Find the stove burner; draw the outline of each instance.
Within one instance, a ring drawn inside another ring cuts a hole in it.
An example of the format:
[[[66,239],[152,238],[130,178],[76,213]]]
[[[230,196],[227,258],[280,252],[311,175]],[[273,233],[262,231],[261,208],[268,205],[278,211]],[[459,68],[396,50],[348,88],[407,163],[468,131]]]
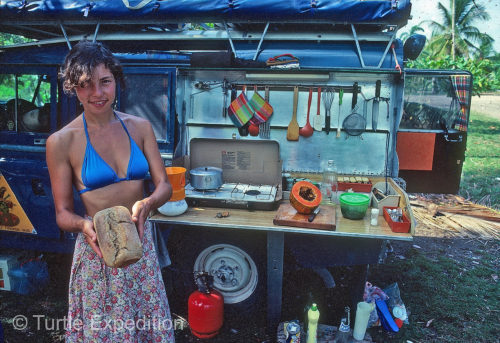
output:
[[[233,208],[247,208],[248,204],[252,202],[252,206],[261,206],[265,208],[275,202],[277,191],[277,187],[272,185],[253,185],[238,183],[225,183],[218,189],[214,191],[210,190],[200,191],[195,189],[189,184],[185,186],[186,195],[186,199],[190,199],[199,203],[203,202],[212,206],[217,206],[217,204],[224,207]]]

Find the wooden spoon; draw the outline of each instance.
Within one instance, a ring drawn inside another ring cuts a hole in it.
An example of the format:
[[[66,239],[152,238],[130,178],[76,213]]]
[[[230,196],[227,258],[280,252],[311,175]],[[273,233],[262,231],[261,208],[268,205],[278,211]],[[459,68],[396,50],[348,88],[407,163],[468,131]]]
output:
[[[307,117],[306,125],[299,130],[299,134],[304,137],[310,137],[313,133],[313,128],[310,124],[309,118],[312,99],[312,93],[313,89],[311,87],[309,90],[308,104]]]
[[[299,126],[297,121],[297,117],[298,95],[298,86],[295,86],[294,89],[293,108],[293,112],[292,119],[289,124],[288,126],[287,133],[287,140],[292,141],[298,141],[299,139]]]

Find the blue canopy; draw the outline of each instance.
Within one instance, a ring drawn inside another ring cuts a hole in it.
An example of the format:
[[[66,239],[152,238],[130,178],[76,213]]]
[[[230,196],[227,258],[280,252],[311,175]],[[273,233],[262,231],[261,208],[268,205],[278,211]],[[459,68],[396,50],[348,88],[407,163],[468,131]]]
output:
[[[232,38],[231,47],[238,58],[255,59],[256,52],[259,61],[285,52],[298,54],[302,66],[330,67],[334,65],[357,68],[363,63],[371,67],[393,68],[395,62],[388,50],[392,42],[399,56],[401,47],[395,38],[396,28],[406,25],[411,9],[410,0],[167,0],[102,0],[98,1],[84,0],[17,0],[0,2],[0,31],[18,34],[50,44],[63,44],[65,39],[73,42],[93,34],[97,39],[105,41],[116,52],[137,52],[151,50],[179,51],[194,50],[229,50],[228,38]],[[227,32],[219,33],[227,27],[231,27]],[[262,43],[258,39],[265,36]],[[322,44],[316,44],[319,38]],[[185,29],[196,27],[191,31]]]
[[[18,21],[61,20],[65,21],[78,20],[112,20],[135,19],[143,21],[160,20],[164,22],[246,22],[298,22],[353,23],[379,23],[405,25],[408,19],[411,8],[410,0],[252,0],[176,0],[172,1],[150,0],[123,0],[103,1],[75,0],[57,0],[17,1],[1,1],[0,6],[0,21]]]

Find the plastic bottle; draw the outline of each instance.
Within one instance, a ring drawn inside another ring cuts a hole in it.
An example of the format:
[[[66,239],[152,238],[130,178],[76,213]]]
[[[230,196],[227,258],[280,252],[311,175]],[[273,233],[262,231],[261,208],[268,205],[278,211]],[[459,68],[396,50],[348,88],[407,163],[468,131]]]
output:
[[[375,308],[375,303],[368,303],[363,301],[358,303],[357,306],[353,335],[354,339],[359,340],[363,340],[365,335],[370,314]]]
[[[308,327],[308,312],[314,302],[313,294],[310,292],[308,292],[308,298],[305,308],[304,306],[303,319],[304,319],[303,324],[303,332],[306,333],[307,333]]]
[[[307,339],[306,343],[317,343],[317,329],[320,313],[315,303],[313,303],[311,307],[308,311],[308,322]]]
[[[337,188],[338,188],[337,177],[337,170],[333,160],[328,160],[324,166],[322,174],[322,186],[323,196],[328,199],[335,203],[338,203]]]

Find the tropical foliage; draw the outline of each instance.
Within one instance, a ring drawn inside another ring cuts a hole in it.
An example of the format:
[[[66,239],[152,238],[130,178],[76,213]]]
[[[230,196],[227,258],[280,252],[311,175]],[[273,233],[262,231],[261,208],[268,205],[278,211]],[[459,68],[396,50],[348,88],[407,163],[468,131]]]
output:
[[[428,48],[436,55],[445,55],[471,57],[478,52],[482,58],[487,56],[482,56],[480,46],[484,47],[491,46],[492,37],[485,33],[482,33],[474,24],[482,21],[489,20],[490,17],[484,6],[473,0],[449,0],[449,5],[447,8],[443,3],[439,2],[437,6],[441,16],[441,22],[433,21],[423,21],[428,24],[432,30],[432,37]]]
[[[426,69],[458,69],[471,71],[473,78],[473,95],[500,89],[500,56],[493,48],[493,39],[487,33],[481,33],[475,24],[482,20],[489,20],[490,16],[482,5],[476,0],[450,0],[447,8],[442,2],[438,3],[437,8],[441,14],[441,22],[433,21],[424,21],[417,25],[412,27],[408,33],[401,34],[400,38],[404,40],[413,33],[423,33],[423,28],[427,25],[431,28],[432,34],[418,60],[407,62],[406,66],[411,68]]]
[[[427,55],[418,58],[417,60],[408,62],[407,67],[421,69],[444,69],[448,70],[452,69],[467,70],[471,72],[473,76],[473,87],[472,92],[475,95],[500,89],[500,74],[499,65],[494,63],[488,59],[467,59],[463,57],[460,57],[453,60],[448,56],[440,57],[435,57]]]
[[[6,33],[0,33],[0,46],[3,46],[17,44],[28,42],[31,40],[22,36]]]

